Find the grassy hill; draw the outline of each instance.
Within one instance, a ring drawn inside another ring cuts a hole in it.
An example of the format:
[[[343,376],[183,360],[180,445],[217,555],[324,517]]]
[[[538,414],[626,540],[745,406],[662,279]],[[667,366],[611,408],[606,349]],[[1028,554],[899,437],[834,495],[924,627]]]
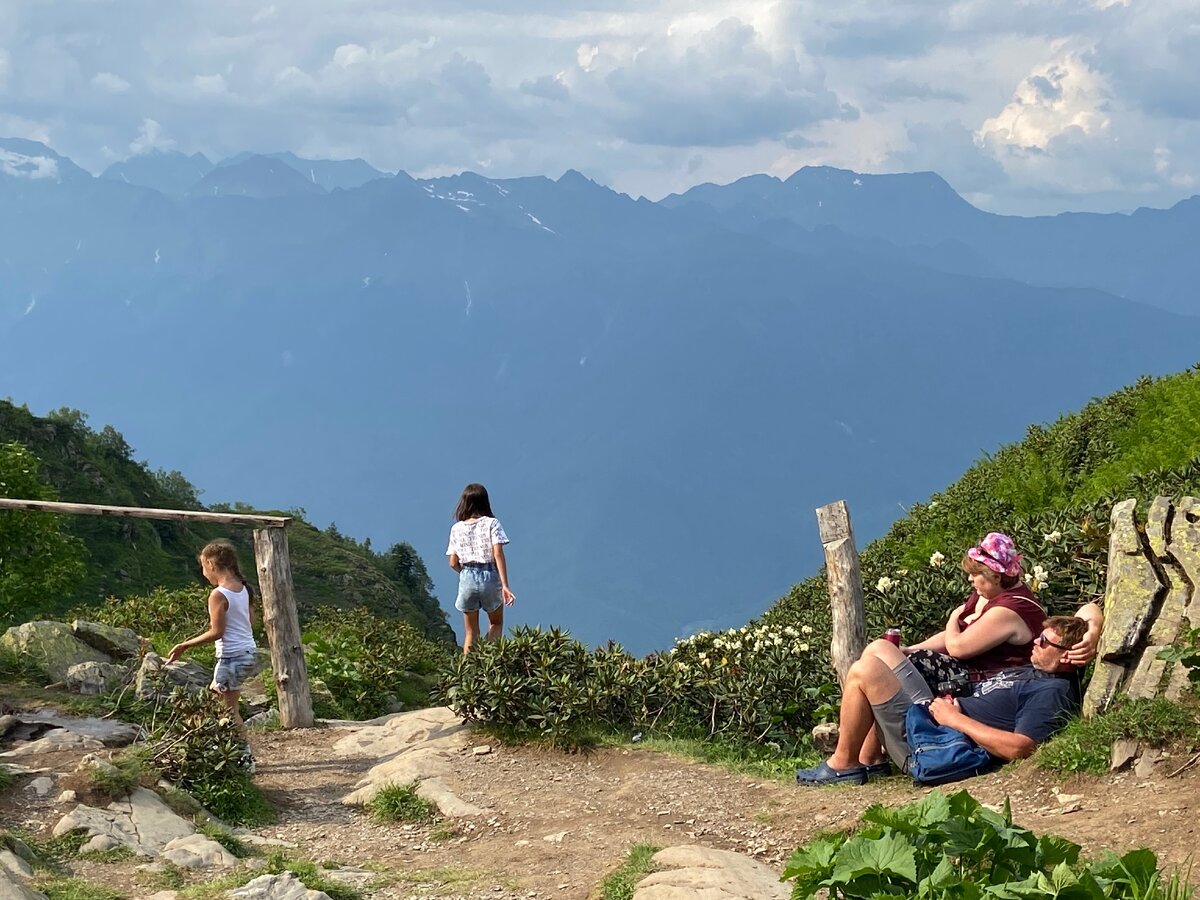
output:
[[[118,431],[107,425],[98,432],[88,427],[85,414],[64,408],[41,418],[8,401],[0,401],[0,444],[15,443],[27,448],[41,464],[40,479],[52,487],[62,501],[86,503],[201,510],[197,489],[178,471],[155,470],[132,458],[132,450]],[[368,544],[340,534],[334,526],[321,532],[303,519],[303,510],[258,511],[293,516],[296,521],[287,529],[297,601],[302,620],[322,606],[347,608],[361,606],[382,615],[404,619],[426,637],[453,643],[454,636],[436,599],[425,566],[411,546],[400,543],[379,554]],[[77,605],[97,605],[106,597],[145,594],[155,587],[178,588],[201,585],[195,558],[199,549],[212,538],[226,537],[238,544],[247,571],[253,558],[250,530],[229,530],[216,525],[70,515],[63,520],[65,529],[82,542],[86,551],[84,574],[70,593],[31,600],[27,613],[52,616]],[[241,504],[213,510],[252,511]]]
[[[958,563],[966,549],[990,530],[1012,534],[1025,558],[1027,573],[1039,565],[1046,574],[1035,587],[1053,612],[1067,612],[1103,591],[1110,511],[1114,502],[1133,496],[1144,504],[1157,495],[1180,496],[1200,494],[1200,364],[1182,373],[1158,379],[1145,378],[1048,425],[1030,425],[1026,438],[980,460],[948,488],[909,510],[885,536],[871,543],[860,553],[870,634],[877,635],[889,624],[901,624],[909,641],[941,628],[947,612],[969,592]],[[829,605],[823,572],[795,586],[762,617],[765,624],[809,624],[828,634]],[[961,410],[960,415],[987,414],[983,403],[979,411]]]

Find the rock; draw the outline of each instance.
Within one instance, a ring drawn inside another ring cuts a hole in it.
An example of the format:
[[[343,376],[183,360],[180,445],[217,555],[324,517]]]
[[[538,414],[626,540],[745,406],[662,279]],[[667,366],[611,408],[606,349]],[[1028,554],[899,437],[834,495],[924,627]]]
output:
[[[64,681],[71,665],[84,662],[111,662],[111,658],[76,638],[68,625],[58,622],[34,621],[9,628],[0,639],[0,649],[6,649],[19,656],[26,656],[45,672],[51,681]]]
[[[104,718],[88,717],[73,717],[59,714],[49,710],[40,710],[30,713],[21,713],[20,718],[23,722],[49,726],[85,736],[97,740],[110,747],[121,747],[129,745],[143,736],[143,729],[139,726]]]
[[[1117,771],[1129,764],[1137,755],[1140,746],[1139,741],[1123,738],[1115,741],[1111,747],[1110,771]]]
[[[149,701],[157,699],[164,699],[177,687],[182,687],[190,692],[195,693],[207,690],[212,680],[212,671],[196,663],[184,661],[167,664],[152,650],[145,654],[135,678],[135,692],[138,699]]]
[[[247,728],[258,730],[263,730],[273,727],[279,723],[279,713],[277,709],[272,708],[256,714],[245,720],[245,724]]]
[[[565,830],[543,836],[543,840],[550,843],[561,844],[569,831]]]
[[[264,875],[254,879],[242,887],[229,891],[228,896],[237,900],[330,900],[329,896],[323,892],[308,889],[296,876],[289,872],[278,875]]]
[[[632,900],[779,900],[788,900],[791,893],[790,886],[780,881],[777,872],[764,864],[738,853],[692,845],[665,848],[654,855],[652,862],[662,870],[646,876],[635,888]]]
[[[347,885],[361,891],[372,881],[377,877],[377,873],[357,867],[342,867],[335,869],[323,871],[323,875],[330,880],[338,883]]]
[[[52,778],[46,776],[42,776],[33,780],[25,786],[25,791],[32,791],[38,797],[45,797],[54,786],[54,782]]]
[[[475,756],[487,755],[492,753],[492,747],[489,745],[480,745],[473,748],[472,753]]]
[[[270,707],[270,699],[266,691],[264,675],[258,674],[249,679],[243,681],[241,694],[241,698],[248,706],[263,709]]]
[[[1133,769],[1135,774],[1138,778],[1145,778],[1149,777],[1153,774],[1155,766],[1164,756],[1163,751],[1153,748],[1144,748]]]
[[[420,781],[415,793],[420,797],[434,804],[442,815],[451,818],[467,818],[485,815],[485,810],[458,797],[446,783],[437,777],[428,777]]]
[[[142,639],[131,629],[114,627],[98,623],[76,619],[71,626],[72,632],[77,639],[114,659],[129,659],[139,657],[141,650]]]
[[[0,758],[19,758],[29,756],[36,757],[43,753],[56,752],[66,750],[76,751],[81,750],[99,750],[104,748],[104,744],[96,739],[62,729],[54,729],[38,740],[17,746],[15,749],[0,754]]]
[[[4,900],[47,900],[46,895],[36,892],[17,881],[4,870],[0,868],[0,897]]]
[[[104,811],[81,804],[55,824],[52,835],[57,836],[76,829],[84,829],[93,835],[93,843],[108,843],[108,838],[140,855],[156,858],[165,846],[176,838],[184,837],[194,833],[194,827],[174,813],[152,792],[143,788],[135,788],[128,798],[114,801]],[[88,850],[97,849],[91,842],[83,848]]]
[[[232,868],[238,864],[238,860],[219,843],[199,833],[173,839],[164,846],[160,854],[161,858],[181,868],[191,869],[204,868]]]
[[[438,707],[385,716],[354,729],[352,734],[339,740],[333,747],[334,751],[344,756],[356,755],[363,756],[371,755],[380,757],[400,752],[408,747],[458,735],[468,730],[463,721],[448,708]],[[461,746],[467,746],[465,736]]]
[[[56,800],[57,803],[69,803],[78,801],[76,791],[68,789],[63,791]]]
[[[11,874],[28,878],[33,876],[33,869],[29,862],[19,856],[9,849],[0,849],[0,870]]]
[[[127,666],[114,663],[85,662],[76,664],[69,668],[66,675],[67,690],[84,695],[100,695],[109,693],[123,684],[131,672]]]
[[[178,896],[178,891],[172,890],[161,890],[142,899],[145,900],[177,900]]]
[[[832,754],[836,747],[839,735],[839,723],[825,723],[815,726],[812,730],[812,738],[815,749],[823,754]]]

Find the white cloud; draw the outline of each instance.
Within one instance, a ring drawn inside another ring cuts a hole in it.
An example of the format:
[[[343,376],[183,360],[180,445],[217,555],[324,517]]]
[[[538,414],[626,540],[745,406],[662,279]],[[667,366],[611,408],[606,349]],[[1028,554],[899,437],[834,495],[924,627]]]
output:
[[[975,136],[981,145],[1028,151],[1045,151],[1052,140],[1071,130],[1086,136],[1096,136],[1109,128],[1110,120],[1104,111],[1109,95],[1102,77],[1090,69],[1085,60],[1079,54],[1069,53],[1059,59],[1039,67],[1021,82],[1009,104],[994,117],[983,122]]]
[[[590,71],[594,64],[599,52],[599,47],[593,44],[588,44],[580,44],[576,51],[576,61],[579,68],[585,71]]]
[[[129,145],[130,154],[134,156],[145,154],[158,150],[168,150],[174,148],[175,141],[164,137],[161,126],[155,119],[145,118],[142,122],[137,136]]]
[[[4,89],[7,82],[11,65],[11,56],[7,50],[0,48],[0,89]]]
[[[92,84],[111,93],[122,93],[130,89],[130,83],[123,78],[110,72],[98,72],[91,80]]]
[[[197,75],[193,77],[192,84],[197,91],[203,94],[221,94],[226,92],[228,86],[224,76],[220,74],[213,74],[211,75]]]
[[[33,180],[39,180],[58,177],[57,161],[52,157],[41,155],[26,155],[0,148],[0,173],[8,176]]]

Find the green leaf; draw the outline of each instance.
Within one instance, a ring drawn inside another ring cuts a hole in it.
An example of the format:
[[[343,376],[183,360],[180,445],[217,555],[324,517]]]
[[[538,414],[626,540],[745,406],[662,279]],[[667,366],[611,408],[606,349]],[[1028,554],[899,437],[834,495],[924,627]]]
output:
[[[914,884],[917,880],[915,849],[906,837],[898,835],[887,835],[875,840],[865,840],[859,835],[846,843],[838,852],[832,876],[833,884],[846,884],[863,875],[894,875]]]

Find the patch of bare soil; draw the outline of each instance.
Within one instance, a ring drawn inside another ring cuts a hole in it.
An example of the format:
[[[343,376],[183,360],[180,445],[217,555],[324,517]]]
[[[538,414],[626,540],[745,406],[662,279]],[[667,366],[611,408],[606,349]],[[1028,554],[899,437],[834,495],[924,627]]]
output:
[[[341,805],[341,799],[376,760],[335,758],[330,747],[347,732],[335,727],[258,734],[252,738],[258,769],[256,780],[279,810],[279,822],[256,832],[295,843],[303,855],[317,862],[363,865],[386,874],[387,883],[370,894],[380,900],[443,898],[510,900],[561,897],[582,900],[640,841],[662,847],[688,842],[745,853],[779,869],[792,850],[819,832],[852,825],[870,803],[903,804],[924,795],[899,775],[859,787],[806,788],[730,774],[721,769],[638,748],[605,748],[582,755],[495,744],[490,755],[463,754],[449,785],[461,798],[488,811],[482,816],[439,825],[375,824],[363,810]],[[1089,856],[1106,847],[1122,852],[1137,847],[1153,848],[1164,865],[1186,864],[1199,842],[1196,820],[1200,807],[1200,766],[1168,777],[1185,759],[1169,759],[1148,779],[1126,773],[1102,777],[1056,778],[1026,763],[958,785],[986,804],[999,804],[1009,797],[1017,822],[1040,833],[1054,832],[1082,844]],[[53,802],[59,788],[39,800],[27,788],[30,777],[21,777],[0,799],[0,827],[17,826],[46,835],[65,809]],[[155,892],[131,862],[83,866],[79,874],[115,884],[137,899]],[[36,761],[64,777],[75,768],[75,758]]]

